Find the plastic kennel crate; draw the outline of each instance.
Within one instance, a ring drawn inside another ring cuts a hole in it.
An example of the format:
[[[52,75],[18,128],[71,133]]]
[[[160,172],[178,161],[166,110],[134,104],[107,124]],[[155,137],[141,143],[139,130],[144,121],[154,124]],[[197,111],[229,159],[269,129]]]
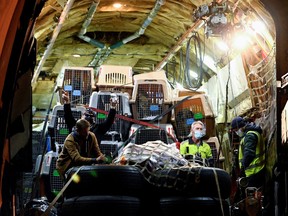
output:
[[[130,122],[119,118],[115,118],[115,120],[112,126],[109,130],[105,135],[103,140],[100,145],[101,151],[104,146],[103,147],[101,146],[103,141],[111,141],[111,145],[119,145],[119,143],[115,144],[115,141],[121,142],[125,141],[128,137],[129,130],[130,126]],[[97,108],[98,109],[109,112],[110,108],[110,99],[112,92],[108,91],[100,91],[98,92],[93,92],[90,98],[89,107]],[[127,93],[122,93],[117,92],[112,94],[116,94],[119,102],[116,107],[116,114],[123,115],[130,117],[132,116],[129,103],[129,97]],[[97,113],[96,111],[96,125],[105,121],[107,117],[107,115],[99,112]],[[105,146],[107,147],[107,143]]]
[[[41,141],[43,140],[41,139],[46,139],[46,137],[42,138],[42,131],[34,131],[33,129],[32,134],[32,153],[33,167],[34,170],[34,164],[36,160],[38,155],[43,153],[44,147],[45,147],[45,143]]]
[[[15,191],[16,195],[16,208],[17,212],[20,212],[24,205],[30,200],[31,200],[33,187],[34,179],[35,177],[33,173],[29,172],[25,172],[21,174],[23,176],[19,176],[19,180],[18,178],[16,182],[16,187]]]
[[[55,145],[60,145],[60,146],[64,144],[64,141],[69,133],[69,130],[66,123],[65,124],[64,113],[64,106],[62,105],[56,105],[53,107],[51,119],[48,126],[48,130],[51,137],[51,143],[52,149],[56,150]],[[80,119],[82,115],[85,111],[85,107],[79,106],[78,106],[74,108],[71,108],[72,114],[76,120]]]
[[[61,78],[57,81],[57,85],[59,89],[63,89],[69,93],[70,101],[71,101],[71,105],[88,104],[89,102],[89,98],[92,92],[95,87],[94,78],[94,73],[93,68],[85,67],[70,67],[66,68],[66,67],[63,69],[63,73],[61,73],[62,79]],[[62,97],[62,92],[63,91],[59,90],[59,94],[58,101],[62,104],[63,104]]]
[[[102,140],[100,146],[101,152],[107,156],[111,156],[109,157],[113,158],[119,155],[120,151],[122,150],[124,146],[124,142],[120,141],[116,141]]]
[[[48,151],[44,156],[43,162],[41,168],[40,175],[44,183],[45,193],[49,202],[51,202],[57,195],[60,192],[64,185],[64,183],[57,170],[56,169],[56,161],[58,157],[57,153],[52,151]],[[36,165],[37,169],[39,169],[42,156],[43,155],[39,155],[37,159]]]
[[[172,96],[173,98],[172,90],[168,82],[164,70],[161,71],[153,72],[136,75],[134,75],[134,87],[130,103],[132,107],[133,117],[139,120],[153,120],[157,116],[161,114],[165,111],[168,110],[172,103]],[[166,115],[159,119],[160,123],[167,123],[169,118],[169,114]]]
[[[143,127],[142,125],[138,124],[132,124],[130,128],[129,137],[131,137],[132,142],[138,144],[142,144],[148,141],[151,141],[160,140],[168,144],[172,144],[178,141],[172,124],[156,124],[154,125],[160,128],[155,128]]]
[[[99,72],[97,78],[97,85],[100,91],[113,91],[117,90],[123,92],[127,92],[129,95],[130,98],[131,96],[134,85],[133,84],[133,77],[132,79],[133,73],[132,68],[131,66],[127,66],[107,65],[101,65],[99,69]]]
[[[191,125],[194,121],[199,120],[203,122],[205,124],[207,137],[215,136],[215,121],[214,116],[212,110],[209,105],[207,97],[203,94],[198,94],[200,95],[195,95],[188,99],[183,102],[176,107],[174,111],[175,119],[174,117],[175,123],[175,128],[178,139],[181,140],[185,139],[190,132]],[[175,101],[176,103],[181,100],[186,96],[182,97],[178,97]]]
[[[221,163],[224,162],[225,158],[222,154],[222,152],[220,148],[220,144],[218,138],[216,137],[209,137],[209,139],[204,141],[208,144],[209,144],[212,152],[212,154],[214,161],[214,166],[216,166],[220,168],[223,168]],[[219,154],[219,159],[218,157]],[[217,163],[218,161],[218,165]]]

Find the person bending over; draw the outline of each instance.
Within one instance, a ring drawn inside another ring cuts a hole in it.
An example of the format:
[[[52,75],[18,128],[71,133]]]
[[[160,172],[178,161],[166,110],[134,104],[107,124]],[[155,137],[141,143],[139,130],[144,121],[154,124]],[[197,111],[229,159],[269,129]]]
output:
[[[89,165],[95,164],[108,161],[107,159],[100,149],[96,138],[95,134],[89,131],[90,129],[90,124],[87,120],[83,119],[79,119],[76,123],[75,130],[68,135],[64,141],[64,145],[60,153],[56,162],[56,168],[63,180],[65,178],[65,174],[67,170],[74,166]]]

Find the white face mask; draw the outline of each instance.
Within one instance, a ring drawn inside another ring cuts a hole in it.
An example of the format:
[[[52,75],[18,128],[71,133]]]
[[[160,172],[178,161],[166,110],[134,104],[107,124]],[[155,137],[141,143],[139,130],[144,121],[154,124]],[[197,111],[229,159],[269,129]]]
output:
[[[235,133],[240,137],[243,137],[244,133],[240,127]]]

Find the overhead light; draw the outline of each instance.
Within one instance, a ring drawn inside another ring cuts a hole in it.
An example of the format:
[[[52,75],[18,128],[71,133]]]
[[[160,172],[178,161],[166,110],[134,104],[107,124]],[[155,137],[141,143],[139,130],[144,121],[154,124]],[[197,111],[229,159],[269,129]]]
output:
[[[118,8],[117,9],[122,7],[122,4],[118,3],[114,3],[113,6],[114,8]]]
[[[243,34],[241,35],[236,35],[233,39],[233,47],[239,50],[243,50],[247,48],[249,46],[250,42],[249,37],[247,35]]]

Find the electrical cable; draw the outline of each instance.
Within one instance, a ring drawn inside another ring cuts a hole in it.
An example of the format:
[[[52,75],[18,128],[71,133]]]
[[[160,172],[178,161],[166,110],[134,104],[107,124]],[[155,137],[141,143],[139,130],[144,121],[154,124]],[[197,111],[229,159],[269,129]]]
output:
[[[185,77],[187,84],[190,88],[197,89],[201,86],[203,78],[203,57],[201,51],[201,46],[199,37],[198,33],[194,33],[189,39],[187,43],[186,50],[186,56],[185,73]],[[193,38],[194,45],[194,49],[195,57],[196,61],[195,61],[198,67],[199,71],[199,76],[196,81],[196,84],[193,84],[192,80],[191,80],[189,72],[190,68],[190,55],[191,47],[190,49],[191,41]]]

